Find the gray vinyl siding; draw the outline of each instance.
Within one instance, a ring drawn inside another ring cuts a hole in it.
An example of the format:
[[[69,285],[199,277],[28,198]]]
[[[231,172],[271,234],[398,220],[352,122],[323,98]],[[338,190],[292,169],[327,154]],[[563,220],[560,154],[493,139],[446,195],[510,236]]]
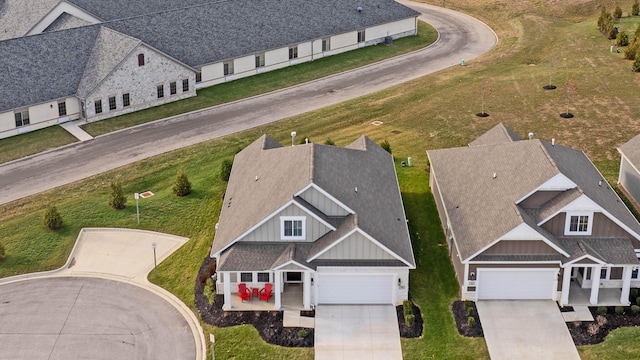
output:
[[[444,207],[442,203],[441,198],[440,190],[437,185],[435,175],[432,171],[430,178],[430,185],[436,204],[438,210],[438,214],[441,222],[441,224],[446,236],[450,235],[449,234]]]
[[[631,235],[604,215],[596,212],[593,220],[591,237],[620,238],[627,237],[633,239]],[[541,227],[553,234],[555,236],[569,236],[564,234],[566,213],[562,212],[546,222]],[[584,234],[579,236],[584,237]]]
[[[347,259],[351,260],[390,259],[396,259],[387,252],[359,233],[356,232],[333,247],[319,257],[319,259],[329,259],[334,260]]]
[[[280,216],[303,216],[306,218],[305,225],[305,240],[294,240],[297,242],[305,241],[306,242],[313,242],[329,231],[330,229],[295,205],[291,205],[286,208],[250,233],[244,237],[241,241],[282,241],[281,236],[281,223]]]
[[[464,264],[462,264],[457,253],[457,251],[452,251],[451,254],[451,259],[454,269],[456,277],[459,283],[462,290],[462,291],[466,291],[463,289],[464,281]]]
[[[349,213],[329,198],[324,195],[319,191],[312,187],[299,196],[323,213],[328,216],[345,216]]]
[[[522,208],[539,208],[543,204],[550,200],[561,193],[563,191],[538,191],[530,196],[519,204]]]
[[[555,254],[558,252],[547,244],[540,240],[502,240],[497,243],[482,253],[483,254],[551,254]]]
[[[620,170],[621,177],[619,181],[624,187],[627,191],[634,199],[636,203],[640,203],[640,176],[624,157],[623,157],[621,161],[621,172]]]

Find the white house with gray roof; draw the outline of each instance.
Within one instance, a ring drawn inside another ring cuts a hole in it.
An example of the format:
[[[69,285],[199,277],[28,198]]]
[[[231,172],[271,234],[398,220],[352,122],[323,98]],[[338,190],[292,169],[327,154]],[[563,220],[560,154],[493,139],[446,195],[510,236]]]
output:
[[[257,290],[269,282],[274,286],[274,295],[268,304],[268,309],[279,309],[301,304],[305,310],[319,304],[399,304],[408,298],[409,270],[416,267],[392,156],[366,137],[362,137],[344,148],[314,143],[284,147],[265,134],[236,155],[216,230],[211,252],[217,263],[217,294],[224,294],[224,308],[228,310],[241,305],[237,295],[239,282]]]
[[[167,0],[115,0],[106,2],[93,0],[27,1],[23,7],[14,0],[0,1],[0,40],[0,69],[7,75],[0,90],[0,138],[6,137],[71,120],[95,121],[195,95],[197,89],[285,67],[393,39],[417,34],[417,12],[391,0],[369,0],[365,3],[354,0],[297,1],[293,0],[234,0],[222,1],[200,0],[175,1]]]
[[[638,255],[640,251],[640,225],[618,196],[583,152],[539,139],[523,140],[501,123],[466,147],[427,151],[431,166],[430,184],[436,202],[463,299],[477,300],[490,299],[543,299],[558,300],[561,305],[628,305],[629,288],[640,286]]]

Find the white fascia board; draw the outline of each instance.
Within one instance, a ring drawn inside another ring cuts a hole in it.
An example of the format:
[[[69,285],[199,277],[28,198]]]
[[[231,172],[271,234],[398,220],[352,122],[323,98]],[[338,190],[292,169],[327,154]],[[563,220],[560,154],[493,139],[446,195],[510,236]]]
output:
[[[75,5],[65,1],[61,1],[30,29],[24,36],[43,33],[58,17],[64,13],[67,13],[73,16],[88,22],[92,24],[96,24],[104,22],[103,20],[89,13],[85,10]]]
[[[544,242],[558,252],[567,257],[571,256],[568,253],[545,237],[526,223],[522,223],[500,237],[499,236],[498,241],[505,240],[540,240]]]
[[[290,203],[296,206],[303,211],[308,214],[313,218],[317,220],[329,228],[333,231],[337,230],[336,229],[335,227],[318,216],[303,206],[300,205],[296,202],[292,200]]]
[[[503,264],[515,264],[519,265],[538,264],[557,264],[561,265],[561,262],[557,260],[553,260],[555,261],[525,261],[527,262],[519,261],[491,261],[487,262],[479,261],[468,261],[467,263],[471,265],[471,264],[482,265],[490,265],[494,264],[498,265]]]
[[[563,268],[565,268],[576,263],[578,261],[585,259],[589,259],[601,265],[607,265],[607,263],[600,260],[588,254],[579,257],[562,265]],[[582,265],[588,266],[591,264],[579,264]]]
[[[294,260],[290,260],[277,267],[272,269],[274,271],[278,270],[284,267],[292,264],[304,269],[306,269],[310,271],[315,272],[313,269],[303,265],[298,262]]]
[[[533,194],[539,191],[565,191],[577,187],[577,185],[562,173],[559,173],[554,176],[515,202],[515,204],[519,204]]]
[[[312,182],[296,193],[295,192],[294,196],[299,196],[310,188],[314,187],[313,188],[318,191],[323,195],[328,198],[346,211],[351,214],[355,214],[355,212],[343,203],[330,194],[320,187],[314,183]]]

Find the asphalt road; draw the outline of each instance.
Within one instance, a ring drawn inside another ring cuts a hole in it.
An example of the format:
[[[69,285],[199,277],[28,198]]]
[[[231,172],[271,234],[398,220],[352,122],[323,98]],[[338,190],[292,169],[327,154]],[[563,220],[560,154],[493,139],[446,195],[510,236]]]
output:
[[[158,296],[139,287],[121,282],[94,278],[82,278],[61,277],[21,281],[0,286],[0,359],[47,359],[51,360],[84,359],[148,359],[161,360],[196,359],[193,335],[185,319],[174,307]]]
[[[420,18],[436,28],[440,35],[439,41],[425,49],[381,62],[297,86],[196,112],[142,125],[97,137],[92,140],[73,144],[39,154],[0,165],[0,204],[6,203],[170,151],[318,109],[371,93],[460,64],[461,59],[468,61],[481,55],[495,46],[497,39],[492,30],[478,20],[463,14],[446,9],[407,1],[398,1],[422,12]]]

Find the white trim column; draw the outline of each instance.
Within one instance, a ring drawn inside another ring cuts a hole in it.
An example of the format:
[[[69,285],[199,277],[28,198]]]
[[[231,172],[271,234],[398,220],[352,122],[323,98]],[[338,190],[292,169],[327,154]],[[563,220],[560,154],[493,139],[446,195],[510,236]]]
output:
[[[224,272],[222,273],[223,277],[224,301],[223,309],[225,310],[229,310],[232,308],[231,299],[231,287],[230,272]]]
[[[629,300],[630,284],[631,280],[632,268],[631,266],[624,266],[623,269],[623,276],[622,274],[623,283],[620,301],[623,304],[628,305],[630,304]]]
[[[569,267],[563,269],[563,278],[560,305],[563,306],[569,303],[569,299],[570,284],[573,268],[570,264]]]
[[[281,308],[281,304],[282,284],[282,280],[283,272],[279,271],[275,271],[275,292],[274,297],[275,309],[280,310]]]
[[[304,271],[303,274],[303,306],[305,310],[309,310],[310,308],[310,289],[311,275],[309,271]]]
[[[602,267],[601,265],[597,265],[592,268],[591,279],[591,285],[590,302],[592,305],[596,305],[598,301],[598,297],[600,284],[600,276]]]

